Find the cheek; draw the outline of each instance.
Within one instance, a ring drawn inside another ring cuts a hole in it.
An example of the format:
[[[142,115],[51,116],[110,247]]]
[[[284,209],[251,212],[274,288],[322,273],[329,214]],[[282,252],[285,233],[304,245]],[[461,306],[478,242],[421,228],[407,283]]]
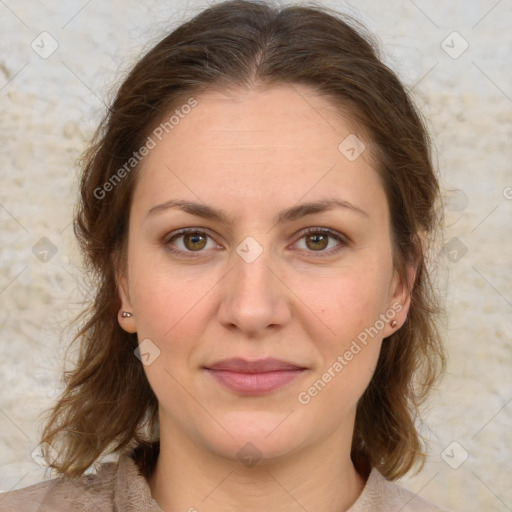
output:
[[[382,257],[381,262],[368,260],[357,265],[350,266],[331,278],[328,285],[322,288],[322,292],[309,293],[307,300],[314,301],[321,321],[315,324],[325,326],[320,336],[320,330],[309,332],[310,340],[316,340],[317,349],[321,354],[321,364],[318,370],[322,381],[334,383],[328,385],[331,390],[324,397],[327,403],[339,404],[340,393],[357,400],[368,384],[373,374],[379,356],[382,340],[382,330],[385,324],[381,317],[386,311],[389,298],[389,282],[392,272],[391,260]]]
[[[209,290],[214,284],[205,274],[199,279],[188,279],[170,274],[163,275],[156,269],[147,274],[145,279],[138,280],[133,288],[134,294],[134,306],[138,316],[137,326],[140,332],[149,333],[157,339],[163,341],[169,338],[176,338],[176,331],[183,331],[185,326],[189,329],[195,324],[190,322],[191,318],[201,314],[205,307],[207,301],[205,300]]]
[[[389,282],[392,272],[390,264],[388,269],[377,264],[369,262],[354,266],[348,266],[338,273],[334,273],[323,281],[320,287],[318,282],[311,281],[310,286],[302,285],[302,295],[306,304],[315,305],[311,309],[318,311],[318,316],[336,345],[337,340],[351,340],[361,332],[375,324],[381,314],[385,312],[389,299]]]
[[[147,378],[159,401],[164,404],[171,398],[179,402],[190,399],[182,386],[190,380],[190,361],[198,347],[198,343],[204,336],[206,318],[213,313],[208,308],[208,292],[216,283],[204,274],[196,279],[186,278],[175,273],[167,266],[164,273],[163,268],[156,266],[147,271],[143,269],[137,274],[133,265],[134,275],[132,288],[134,297],[132,301],[137,317],[137,332],[139,343],[146,339],[150,340],[159,348],[158,356],[151,364],[144,367]]]
[[[342,421],[346,414],[354,408],[370,382],[376,367],[382,343],[381,330],[383,326],[380,315],[385,312],[387,297],[380,288],[383,283],[378,281],[378,277],[366,274],[367,278],[363,279],[353,274],[336,282],[330,292],[322,294],[320,307],[322,323],[329,326],[329,330],[323,335],[316,335],[311,331],[308,336],[315,343],[320,359],[311,380],[303,390],[305,394],[301,395],[303,400],[311,400],[320,415],[329,414],[334,423]]]
[[[195,340],[200,339],[200,334],[204,331],[206,318],[210,315],[214,314],[209,296],[215,290],[215,286],[222,277],[213,272],[191,266],[185,269],[170,265],[164,253],[150,258],[141,250],[132,250],[129,262],[131,301],[137,316],[137,329],[139,340],[149,338],[159,347],[163,355],[175,358],[184,357],[184,350],[191,351]]]

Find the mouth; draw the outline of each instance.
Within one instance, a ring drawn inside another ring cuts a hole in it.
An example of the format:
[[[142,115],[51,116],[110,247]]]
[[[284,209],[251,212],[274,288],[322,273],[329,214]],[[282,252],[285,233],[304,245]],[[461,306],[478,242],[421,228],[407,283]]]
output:
[[[266,394],[276,390],[282,387],[305,373],[307,368],[282,360],[271,358],[255,361],[249,361],[239,358],[233,358],[215,363],[204,368],[214,379],[224,387],[236,393],[255,396]]]

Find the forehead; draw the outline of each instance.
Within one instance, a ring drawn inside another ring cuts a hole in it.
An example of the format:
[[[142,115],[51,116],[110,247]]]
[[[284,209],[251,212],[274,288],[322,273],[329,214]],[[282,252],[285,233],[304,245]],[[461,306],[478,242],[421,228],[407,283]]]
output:
[[[264,88],[232,88],[228,90],[211,89],[196,96],[197,106],[172,129],[176,143],[187,146],[191,144],[204,143],[211,149],[218,143],[218,148],[223,147],[230,148],[235,144],[256,150],[261,142],[267,148],[300,150],[305,142],[308,148],[317,147],[329,148],[336,154],[340,136],[358,131],[348,114],[344,115],[334,103],[311,87],[299,84],[283,84]],[[195,136],[190,138],[192,130]]]
[[[262,90],[237,90],[225,91],[213,90],[194,96],[197,105],[179,117],[179,121],[168,128],[156,145],[144,159],[134,199],[147,203],[151,199],[153,203],[183,196],[221,206],[219,202],[233,198],[239,206],[247,205],[268,207],[273,204],[296,202],[302,198],[312,200],[327,195],[332,196],[333,190],[339,190],[342,199],[354,202],[359,195],[359,201],[367,202],[376,200],[375,194],[382,196],[378,177],[371,164],[366,151],[358,158],[350,161],[340,149],[340,143],[350,137],[356,136],[354,123],[343,117],[335,106],[311,88],[295,84],[278,86]]]

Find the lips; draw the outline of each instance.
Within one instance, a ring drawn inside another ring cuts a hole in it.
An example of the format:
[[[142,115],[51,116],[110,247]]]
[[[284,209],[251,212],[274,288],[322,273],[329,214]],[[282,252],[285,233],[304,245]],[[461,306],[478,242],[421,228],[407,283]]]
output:
[[[253,361],[249,361],[239,358],[232,358],[215,363],[206,367],[205,368],[210,375],[214,377],[217,382],[234,392],[245,395],[260,395],[274,391],[295,379],[299,376],[305,373],[307,369],[293,363],[273,358],[268,358],[261,360]]]
[[[248,361],[241,358],[234,358],[230,359],[227,359],[208,366],[207,369],[214,370],[222,370],[241,373],[263,373],[277,371],[288,371],[304,369],[304,368],[289,362],[273,358],[268,358],[255,361]]]

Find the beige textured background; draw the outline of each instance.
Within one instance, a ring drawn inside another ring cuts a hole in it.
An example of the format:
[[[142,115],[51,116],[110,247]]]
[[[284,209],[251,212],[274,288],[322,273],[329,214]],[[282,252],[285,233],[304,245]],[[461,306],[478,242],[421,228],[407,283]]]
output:
[[[423,496],[455,511],[512,511],[512,370],[511,366],[512,312],[512,169],[511,0],[452,1],[398,0],[374,1],[366,0],[352,3],[332,2],[328,4],[358,16],[380,37],[388,63],[400,74],[429,118],[446,191],[448,222],[439,286],[447,290],[449,321],[446,337],[450,357],[447,375],[428,406],[424,431],[430,443],[429,461],[420,475],[403,479],[401,483]],[[43,479],[46,473],[30,458],[38,440],[37,416],[47,408],[58,391],[64,349],[71,335],[63,329],[87,292],[80,283],[81,275],[70,222],[76,191],[75,161],[100,118],[116,84],[141,52],[179,22],[199,11],[207,2],[92,0],[48,1],[0,0],[0,145],[3,151],[0,167],[0,318],[2,329],[0,349],[0,490],[22,487]],[[49,32],[59,47],[48,57],[52,42],[42,31]]]

